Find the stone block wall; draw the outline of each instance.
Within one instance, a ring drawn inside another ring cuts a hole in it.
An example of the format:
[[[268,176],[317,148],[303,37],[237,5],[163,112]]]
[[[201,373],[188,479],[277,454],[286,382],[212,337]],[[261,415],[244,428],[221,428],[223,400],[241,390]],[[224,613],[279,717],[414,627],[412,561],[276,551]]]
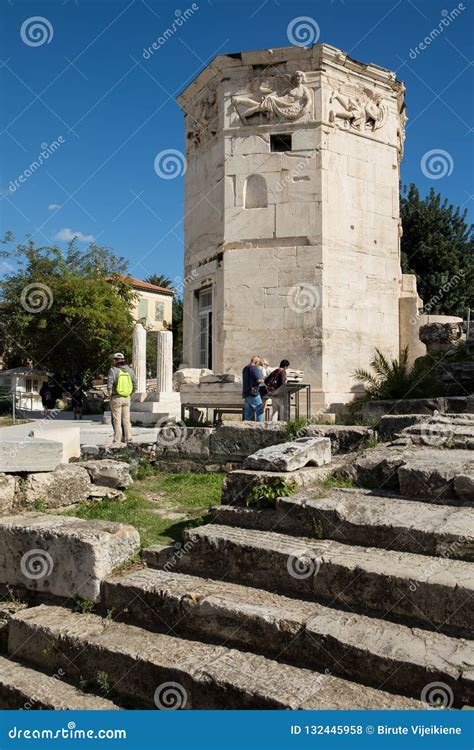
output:
[[[185,290],[184,359],[191,366],[198,366],[199,329],[198,290],[208,287],[212,292],[213,340],[213,371],[238,373],[255,352],[274,362],[287,357],[312,385],[314,410],[352,400],[356,386],[352,374],[357,367],[367,367],[377,346],[396,357],[399,350],[399,301],[401,286],[399,243],[399,163],[403,142],[403,86],[390,71],[351,60],[346,54],[325,44],[308,49],[294,47],[217,57],[178,98],[186,114],[187,137],[185,277],[192,279]]]

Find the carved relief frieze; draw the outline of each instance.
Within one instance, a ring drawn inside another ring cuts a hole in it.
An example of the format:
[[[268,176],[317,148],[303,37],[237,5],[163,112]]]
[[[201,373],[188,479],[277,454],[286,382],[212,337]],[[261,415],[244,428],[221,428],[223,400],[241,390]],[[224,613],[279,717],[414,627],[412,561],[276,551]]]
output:
[[[333,88],[329,100],[329,106],[333,105],[329,113],[329,121],[337,126],[362,132],[368,130],[373,132],[383,127],[387,119],[388,109],[381,96],[368,88],[349,83],[333,82]]]
[[[261,77],[253,79],[249,85],[247,90],[239,94],[232,96],[232,104],[240,119],[243,124],[259,124],[267,120],[274,121],[294,121],[300,119],[309,111],[312,100],[311,89],[306,85],[306,75],[301,71],[296,71],[291,77],[285,74],[265,78]]]

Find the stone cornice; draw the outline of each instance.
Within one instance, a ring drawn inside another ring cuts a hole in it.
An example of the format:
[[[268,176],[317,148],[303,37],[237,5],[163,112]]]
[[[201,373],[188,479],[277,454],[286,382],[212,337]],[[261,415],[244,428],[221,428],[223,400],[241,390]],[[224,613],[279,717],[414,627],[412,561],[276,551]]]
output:
[[[295,46],[222,55],[216,56],[178,96],[177,100],[182,109],[186,110],[188,102],[194,101],[213,80],[217,86],[222,80],[225,73],[235,69],[249,67],[253,65],[272,66],[279,66],[284,63],[290,63],[291,67],[298,65],[305,71],[324,71],[326,66],[330,66],[333,70],[338,69],[343,72],[351,72],[371,81],[388,87],[399,95],[404,91],[404,84],[397,79],[394,72],[372,63],[365,64],[351,58],[347,53],[327,44],[320,44],[308,49]]]

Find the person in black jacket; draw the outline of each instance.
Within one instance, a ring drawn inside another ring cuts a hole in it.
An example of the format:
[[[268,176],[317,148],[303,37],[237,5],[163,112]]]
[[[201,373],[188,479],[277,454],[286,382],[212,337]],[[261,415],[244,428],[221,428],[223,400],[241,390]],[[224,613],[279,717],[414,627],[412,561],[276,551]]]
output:
[[[287,359],[282,359],[278,368],[270,373],[265,380],[265,384],[272,401],[272,421],[279,421],[287,419],[286,410],[286,398],[282,397],[274,396],[273,393],[278,391],[280,387],[286,384],[287,380],[287,370],[290,364]]]

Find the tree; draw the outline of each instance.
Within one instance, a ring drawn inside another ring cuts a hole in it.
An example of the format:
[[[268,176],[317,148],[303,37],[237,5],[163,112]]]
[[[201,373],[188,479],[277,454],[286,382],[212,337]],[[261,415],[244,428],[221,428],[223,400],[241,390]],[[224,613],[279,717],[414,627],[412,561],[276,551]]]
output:
[[[29,365],[50,371],[58,381],[65,381],[89,371],[93,377],[105,374],[110,364],[111,354],[116,350],[131,351],[133,320],[130,312],[135,294],[131,286],[125,279],[127,266],[126,262],[112,253],[108,248],[91,245],[85,252],[78,249],[74,241],[69,244],[65,254],[57,247],[37,247],[30,241],[25,245],[21,244],[0,254],[17,262],[18,269],[0,282],[1,308],[0,337],[8,366]]]
[[[173,343],[173,360],[174,366],[176,369],[183,360],[183,299],[180,297],[175,297],[173,304],[173,317],[172,321]]]
[[[465,316],[468,308],[474,307],[474,225],[469,225],[466,221],[466,210],[451,205],[432,189],[425,198],[421,199],[417,187],[413,184],[404,187],[401,197],[401,214],[403,233],[401,243],[403,273],[413,273],[417,276],[418,291],[424,302],[424,312],[434,314],[444,314]]]
[[[171,288],[172,282],[167,276],[160,274],[153,274],[146,277],[145,281],[151,284],[165,288]]]

